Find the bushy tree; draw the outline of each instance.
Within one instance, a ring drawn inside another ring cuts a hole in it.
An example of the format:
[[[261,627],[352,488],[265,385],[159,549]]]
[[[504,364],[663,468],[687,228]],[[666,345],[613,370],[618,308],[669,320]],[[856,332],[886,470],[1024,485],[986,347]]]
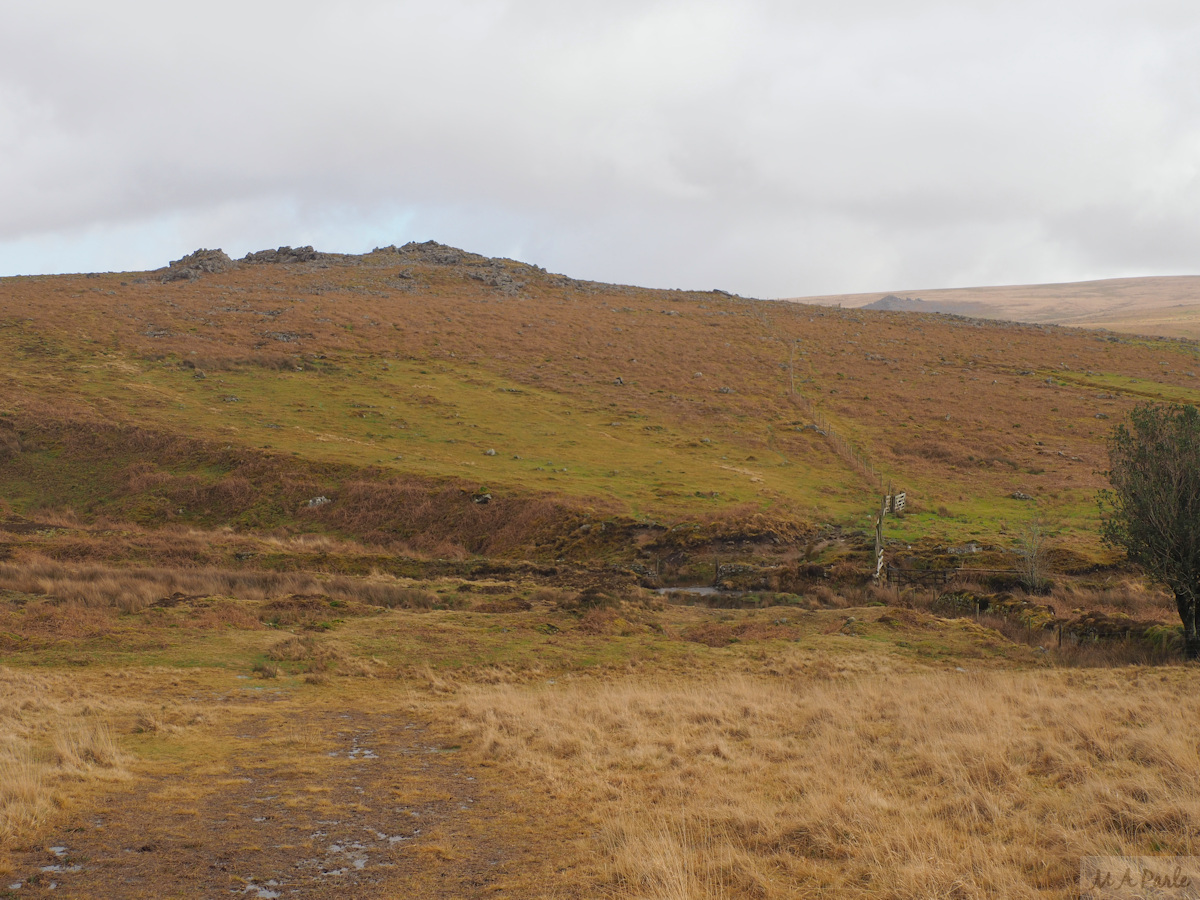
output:
[[[1200,596],[1200,412],[1192,405],[1139,404],[1115,429],[1108,444],[1111,490],[1101,491],[1100,502],[1104,542],[1126,551],[1130,560],[1173,591],[1183,626],[1186,658],[1200,658],[1200,639],[1197,634],[1197,603]]]

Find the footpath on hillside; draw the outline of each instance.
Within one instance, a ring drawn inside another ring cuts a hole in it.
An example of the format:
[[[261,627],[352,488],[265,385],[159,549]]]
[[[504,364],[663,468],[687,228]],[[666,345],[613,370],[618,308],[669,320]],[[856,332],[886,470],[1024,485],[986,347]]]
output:
[[[251,716],[224,723],[225,734],[215,735],[230,751],[230,764],[219,772],[166,771],[133,780],[52,831],[44,846],[22,848],[11,855],[12,870],[0,886],[0,896],[98,898],[222,897],[285,898],[464,897],[494,895],[497,880],[509,885],[537,869],[507,826],[514,815],[483,774],[462,765],[457,748],[445,746],[426,726],[399,713],[346,710],[289,710],[304,719],[290,724],[289,752],[280,754],[279,719],[274,715]]]

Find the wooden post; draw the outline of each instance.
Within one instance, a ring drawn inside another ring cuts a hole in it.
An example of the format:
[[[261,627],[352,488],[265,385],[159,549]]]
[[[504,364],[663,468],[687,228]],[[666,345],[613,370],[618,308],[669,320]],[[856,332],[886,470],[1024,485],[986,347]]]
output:
[[[876,559],[874,579],[877,584],[880,579],[884,561],[883,538],[883,522],[887,506],[887,499],[885,496],[881,504],[881,508],[880,513],[876,520],[875,549],[875,559]]]

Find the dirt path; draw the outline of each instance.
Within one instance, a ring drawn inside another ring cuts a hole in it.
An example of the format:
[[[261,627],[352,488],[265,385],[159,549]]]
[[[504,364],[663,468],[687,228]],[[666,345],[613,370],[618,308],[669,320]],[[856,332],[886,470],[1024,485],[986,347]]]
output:
[[[0,897],[133,898],[197,897],[304,898],[458,897],[503,896],[523,879],[519,873],[543,867],[503,837],[513,813],[482,772],[464,767],[455,748],[445,746],[426,726],[399,713],[308,710],[295,730],[280,737],[280,717],[269,713],[235,718],[219,737],[228,764],[190,772],[187,767],[137,780],[54,833],[47,846],[13,853],[14,872],[0,883]]]

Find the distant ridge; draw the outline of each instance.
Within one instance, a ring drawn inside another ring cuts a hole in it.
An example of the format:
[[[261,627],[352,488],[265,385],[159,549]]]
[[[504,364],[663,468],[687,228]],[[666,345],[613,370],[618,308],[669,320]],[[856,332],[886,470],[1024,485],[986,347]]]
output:
[[[1200,339],[1200,276],[1150,276],[1070,283],[942,289],[880,293],[836,295],[786,299],[796,302],[886,311],[953,314],[981,318],[1041,324],[1057,324],[1161,336]]]
[[[920,297],[900,297],[894,294],[888,294],[878,300],[863,307],[863,308],[887,311],[931,311]]]

